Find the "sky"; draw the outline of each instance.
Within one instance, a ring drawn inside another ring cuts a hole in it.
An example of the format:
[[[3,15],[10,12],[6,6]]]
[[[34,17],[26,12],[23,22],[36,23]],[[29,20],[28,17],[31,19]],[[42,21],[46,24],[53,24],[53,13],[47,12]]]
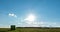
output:
[[[0,0],[0,27],[9,27],[11,25],[16,25],[18,27],[60,27],[59,23],[60,25],[60,0]],[[32,20],[33,20],[33,21],[32,22]]]

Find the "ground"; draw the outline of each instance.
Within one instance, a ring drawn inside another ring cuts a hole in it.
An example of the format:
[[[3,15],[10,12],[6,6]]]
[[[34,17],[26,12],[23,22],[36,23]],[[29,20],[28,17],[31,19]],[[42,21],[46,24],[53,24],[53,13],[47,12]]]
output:
[[[60,32],[60,28],[32,28],[28,27],[30,28],[16,28],[16,30],[10,30],[10,28],[0,28],[0,32]]]

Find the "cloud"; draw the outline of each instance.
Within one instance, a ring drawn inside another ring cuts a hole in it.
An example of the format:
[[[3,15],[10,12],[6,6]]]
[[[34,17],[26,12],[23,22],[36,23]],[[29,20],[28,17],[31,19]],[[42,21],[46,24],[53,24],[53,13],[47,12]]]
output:
[[[58,27],[59,26],[58,23],[54,22],[50,22],[44,21],[34,21],[32,22],[26,21],[23,22],[27,24],[22,24],[23,27]]]
[[[48,21],[40,20],[42,21],[37,20],[35,21],[31,21],[25,20],[25,19],[20,17],[18,20],[18,25],[22,27],[60,27],[60,26],[58,22]]]
[[[9,13],[8,15],[12,17],[18,17],[13,13]]]

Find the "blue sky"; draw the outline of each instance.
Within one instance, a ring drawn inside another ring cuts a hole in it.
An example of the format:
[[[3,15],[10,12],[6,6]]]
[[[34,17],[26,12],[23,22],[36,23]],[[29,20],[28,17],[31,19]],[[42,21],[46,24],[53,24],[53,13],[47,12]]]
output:
[[[49,26],[56,27],[60,27],[59,23],[60,25],[60,0],[0,0],[0,27],[5,26],[6,26],[6,27],[10,25],[14,25],[22,27],[31,27],[29,26],[34,27],[36,26],[41,27],[39,26],[46,27],[51,27]],[[29,21],[24,21],[24,19],[30,14],[32,14],[36,16],[36,18],[34,22],[30,24],[26,23],[27,22]]]

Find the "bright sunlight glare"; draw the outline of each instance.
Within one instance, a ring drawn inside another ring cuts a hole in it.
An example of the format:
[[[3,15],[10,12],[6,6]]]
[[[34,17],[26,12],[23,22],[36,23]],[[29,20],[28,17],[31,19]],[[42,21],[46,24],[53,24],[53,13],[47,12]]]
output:
[[[35,20],[35,16],[32,14],[28,15],[28,17],[24,20],[30,21],[34,21]]]

